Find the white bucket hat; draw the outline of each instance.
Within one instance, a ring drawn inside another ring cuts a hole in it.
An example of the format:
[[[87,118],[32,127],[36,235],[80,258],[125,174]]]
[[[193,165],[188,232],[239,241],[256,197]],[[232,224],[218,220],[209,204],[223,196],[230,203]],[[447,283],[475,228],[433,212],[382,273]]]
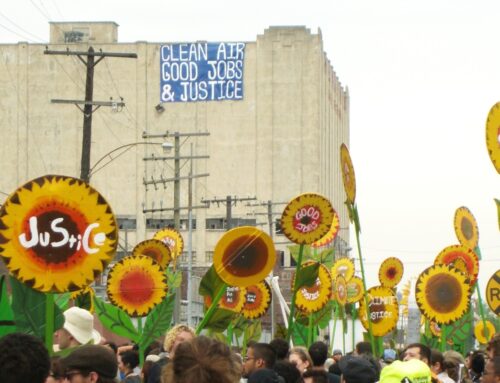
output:
[[[99,344],[101,340],[101,336],[99,332],[93,328],[94,318],[90,312],[84,309],[75,306],[68,309],[63,313],[65,320],[63,327],[66,330],[81,344],[88,344],[91,340],[95,344]]]

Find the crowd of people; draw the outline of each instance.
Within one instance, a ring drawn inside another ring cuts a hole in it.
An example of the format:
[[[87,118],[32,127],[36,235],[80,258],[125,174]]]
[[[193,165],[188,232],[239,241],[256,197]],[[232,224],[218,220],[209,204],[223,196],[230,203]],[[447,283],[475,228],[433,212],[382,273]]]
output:
[[[66,356],[50,356],[42,341],[33,335],[14,333],[0,338],[0,383],[119,383],[241,383],[360,383],[454,383],[500,383],[500,333],[496,334],[489,342],[485,351],[475,350],[464,356],[452,350],[442,353],[419,343],[413,343],[398,351],[389,348],[384,350],[382,358],[374,358],[370,342],[359,342],[353,351],[343,355],[342,350],[335,350],[331,354],[326,343],[319,341],[307,348],[298,346],[292,347],[283,339],[275,339],[268,343],[248,342],[244,356],[224,343],[206,336],[196,336],[194,330],[185,325],[176,325],[167,332],[163,344],[154,341],[144,352],[144,362],[141,368],[138,347],[132,344],[118,346],[105,340],[93,329],[93,316],[84,309],[74,307],[64,312],[65,320],[64,325],[56,334],[56,350],[72,351]]]

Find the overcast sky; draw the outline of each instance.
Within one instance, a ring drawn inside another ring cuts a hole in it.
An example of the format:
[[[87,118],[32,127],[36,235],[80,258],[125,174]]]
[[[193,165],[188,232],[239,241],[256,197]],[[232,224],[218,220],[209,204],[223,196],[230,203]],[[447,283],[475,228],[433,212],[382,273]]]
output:
[[[485,144],[485,122],[489,110],[500,98],[500,1],[428,0],[413,1],[333,0],[275,0],[244,2],[222,0],[202,1],[189,0],[173,1],[86,0],[81,2],[57,0],[6,0],[0,11],[0,43],[14,43],[18,41],[47,42],[49,37],[49,21],[116,21],[119,25],[119,42],[134,42],[140,40],[155,42],[194,41],[253,41],[270,26],[289,25],[305,25],[314,33],[321,29],[325,50],[342,84],[350,89],[351,105],[350,114],[351,142],[350,149],[357,177],[357,201],[362,230],[361,243],[370,286],[377,284],[378,265],[388,256],[398,257],[405,263],[406,271],[403,281],[416,276],[433,262],[434,258],[444,247],[457,243],[452,221],[457,207],[467,206],[479,222],[480,244],[483,257],[480,274],[483,298],[485,284],[494,271],[500,268],[500,236],[494,197],[500,198],[500,178],[490,161]]]

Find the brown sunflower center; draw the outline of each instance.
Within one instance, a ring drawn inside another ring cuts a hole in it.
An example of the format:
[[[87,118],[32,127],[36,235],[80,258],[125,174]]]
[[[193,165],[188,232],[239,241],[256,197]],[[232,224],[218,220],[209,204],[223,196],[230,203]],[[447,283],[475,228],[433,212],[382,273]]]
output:
[[[391,267],[388,268],[386,272],[386,277],[391,280],[395,279],[395,278],[397,274],[397,270],[396,268],[391,266]]]
[[[222,257],[222,263],[229,273],[238,277],[247,277],[257,274],[263,269],[267,262],[267,257],[268,257],[266,244],[260,236],[242,235],[231,241],[226,248]]]
[[[374,297],[376,298],[369,301],[369,306],[370,318],[372,323],[378,323],[382,321],[385,317],[386,307],[383,300],[378,298],[379,297]]]
[[[461,229],[462,233],[465,237],[467,240],[471,240],[473,237],[474,229],[473,231],[473,226],[469,219],[468,219],[465,217],[463,217],[461,221]]]
[[[122,299],[129,304],[136,306],[147,304],[151,297],[152,297],[155,286],[153,279],[148,273],[141,269],[136,269],[128,272],[123,276],[120,282],[120,289],[119,289]]]
[[[460,282],[454,276],[441,273],[430,278],[426,285],[425,294],[430,308],[435,311],[441,313],[449,313],[456,309],[459,306],[462,299],[462,292]]]
[[[158,263],[161,263],[162,259],[162,254],[160,250],[159,249],[151,248],[147,248],[143,250],[142,249],[141,254],[149,257],[153,259]]]

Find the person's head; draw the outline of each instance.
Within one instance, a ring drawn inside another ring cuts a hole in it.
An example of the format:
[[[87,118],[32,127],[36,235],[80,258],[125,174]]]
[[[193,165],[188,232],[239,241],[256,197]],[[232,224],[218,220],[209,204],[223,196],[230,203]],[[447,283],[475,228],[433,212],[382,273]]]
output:
[[[403,361],[407,361],[413,359],[417,359],[422,361],[427,364],[429,364],[431,359],[431,352],[429,347],[420,343],[412,343],[405,348],[403,352]]]
[[[243,376],[248,377],[256,370],[265,368],[272,369],[276,361],[276,354],[273,348],[269,344],[263,343],[252,343],[247,349],[247,354],[243,361]]]
[[[305,371],[302,376],[303,380],[304,383],[328,383],[328,376],[326,371],[325,370],[315,369],[310,369],[306,371]]]
[[[393,349],[392,349],[388,348],[390,349],[385,349],[383,352],[383,361],[387,364],[389,364],[396,360],[396,351]]]
[[[17,333],[13,333],[3,336],[0,340],[0,382],[5,383],[22,383],[26,382],[35,383],[43,383],[49,374],[50,368],[50,361],[49,354],[42,341],[32,335]]]
[[[458,381],[461,374],[463,379],[465,372],[465,360],[463,356],[459,353],[453,350],[449,350],[442,354],[444,359],[443,362],[443,369],[452,380]]]
[[[180,324],[171,328],[167,333],[165,337],[164,344],[164,349],[169,355],[169,357],[174,357],[175,351],[179,344],[183,342],[192,340],[195,336],[195,332],[192,328],[186,325]]]
[[[431,357],[430,362],[429,364],[431,369],[434,374],[439,374],[444,371],[443,370],[443,365],[444,359],[443,355],[439,350],[433,349],[431,351]]]
[[[276,354],[277,360],[283,360],[287,359],[289,351],[289,344],[285,339],[279,338],[274,338],[270,343],[271,347],[274,349]]]
[[[342,373],[341,377],[341,381],[347,383],[356,383],[360,382],[367,383],[375,383],[378,379],[378,373],[377,369],[373,363],[367,358],[365,353],[365,355],[359,356],[350,355],[342,358],[339,362],[339,365]]]
[[[314,368],[315,367],[323,367],[328,356],[328,347],[325,343],[321,341],[317,341],[317,342],[312,343],[308,350],[310,356],[312,360]]]
[[[62,328],[56,331],[57,342],[61,350],[81,345],[90,344],[99,344],[101,340],[101,336],[98,331],[94,329],[94,316],[88,311],[79,307],[74,306],[64,311],[64,323]]]
[[[133,370],[133,369],[139,365],[139,356],[138,352],[133,350],[128,350],[130,351],[125,351],[119,354],[118,359],[118,367],[120,371],[124,373],[128,373]]]
[[[485,358],[483,352],[479,351],[475,351],[470,355],[469,356],[469,367],[473,373],[477,375],[481,375],[484,371],[485,367]]]
[[[115,342],[107,341],[103,343],[103,345],[109,348],[116,354],[118,351],[118,347]]]
[[[355,347],[355,353],[358,355],[372,355],[372,349],[371,344],[370,342],[362,341],[363,342],[358,342]]]
[[[73,383],[113,383],[117,373],[117,358],[110,348],[100,345],[85,345],[75,349],[70,355],[61,360],[61,364],[64,369],[64,373],[68,382]]]
[[[277,360],[273,368],[279,376],[283,377],[286,383],[296,383],[300,380],[301,376],[299,371],[296,366],[287,360]]]
[[[494,358],[496,356],[500,356],[500,333],[496,333],[490,340],[487,345],[487,349],[486,347],[487,354],[490,359]]]
[[[335,349],[333,352],[332,357],[335,362],[336,363],[340,360],[343,355],[342,351],[339,349]]]
[[[65,379],[64,372],[64,371],[61,364],[61,359],[59,356],[55,356],[51,358],[50,365],[51,365],[49,375],[46,380],[45,383],[63,383]]]
[[[496,356],[492,358],[491,358],[487,361],[483,375],[481,379],[481,383],[499,383],[500,381],[500,356]]]
[[[295,365],[302,375],[306,370],[312,368],[313,364],[312,360],[306,348],[298,346],[291,349],[289,355],[289,361]]]
[[[238,383],[241,377],[241,364],[238,358],[227,345],[217,340],[203,336],[199,336],[191,340],[183,342],[178,345],[174,355],[163,370],[162,375],[162,381],[173,383],[209,383],[213,382],[224,383]]]
[[[397,360],[383,368],[380,375],[379,383],[390,383],[413,382],[431,382],[431,371],[428,364],[416,358],[414,358],[407,361],[403,361]]]

